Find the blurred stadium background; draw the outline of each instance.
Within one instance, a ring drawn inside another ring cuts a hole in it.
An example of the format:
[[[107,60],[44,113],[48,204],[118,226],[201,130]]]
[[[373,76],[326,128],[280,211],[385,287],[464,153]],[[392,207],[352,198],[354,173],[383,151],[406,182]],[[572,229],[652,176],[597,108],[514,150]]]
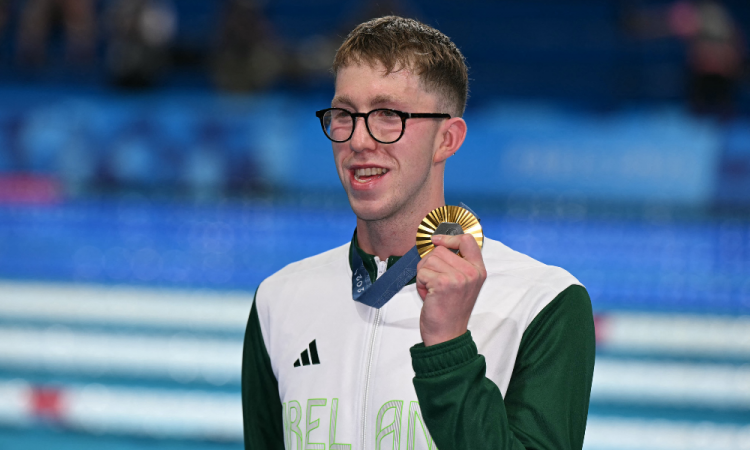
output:
[[[1,0],[0,5],[0,449],[241,449],[240,355],[245,322],[257,283],[289,262],[349,241],[355,223],[334,171],[329,146],[312,112],[329,104],[332,88],[328,67],[341,38],[356,22],[392,12],[415,17],[448,33],[467,56],[472,78],[467,144],[449,163],[446,184],[449,203],[468,202],[482,216],[486,234],[546,263],[566,267],[589,288],[596,315],[598,352],[585,449],[750,449],[750,86],[747,54],[750,8],[747,0],[717,2],[597,0],[345,2],[329,0]]]

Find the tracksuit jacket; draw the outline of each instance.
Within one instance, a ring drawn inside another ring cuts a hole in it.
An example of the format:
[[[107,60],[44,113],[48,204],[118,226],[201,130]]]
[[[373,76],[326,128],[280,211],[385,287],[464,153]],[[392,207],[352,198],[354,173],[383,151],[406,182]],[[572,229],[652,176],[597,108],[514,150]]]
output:
[[[419,319],[422,303],[413,280],[379,310],[352,300],[351,252],[359,252],[373,282],[378,274],[375,259],[358,248],[356,233],[351,243],[289,265],[260,283],[248,321],[243,354],[242,385],[245,443],[247,449],[363,450],[542,449],[582,449],[594,364],[595,342],[591,303],[586,291],[575,278],[561,268],[546,265],[488,238],[481,253],[488,273],[472,313],[467,333],[450,341],[426,348],[420,341]],[[399,259],[390,257],[388,268]]]

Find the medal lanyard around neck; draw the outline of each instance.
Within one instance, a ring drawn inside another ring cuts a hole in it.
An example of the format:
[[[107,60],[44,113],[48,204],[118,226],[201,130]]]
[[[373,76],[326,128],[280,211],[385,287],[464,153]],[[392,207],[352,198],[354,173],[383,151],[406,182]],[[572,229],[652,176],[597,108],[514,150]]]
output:
[[[373,283],[357,250],[352,251],[352,265],[354,269],[352,273],[352,296],[354,300],[374,308],[379,309],[383,306],[405,286],[417,273],[417,266],[421,258],[415,245],[377,280]],[[469,211],[476,216],[470,208],[461,202],[459,206]]]

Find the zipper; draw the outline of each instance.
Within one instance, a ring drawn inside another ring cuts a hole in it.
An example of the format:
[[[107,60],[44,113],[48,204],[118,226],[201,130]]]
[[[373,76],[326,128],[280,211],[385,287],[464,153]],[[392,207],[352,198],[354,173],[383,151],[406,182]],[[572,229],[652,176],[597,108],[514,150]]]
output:
[[[374,324],[371,336],[367,362],[365,376],[364,397],[363,401],[362,418],[362,444],[361,449],[364,450],[366,442],[367,407],[369,390],[370,379],[376,334],[380,319],[381,310],[377,308],[375,315]]]
[[[387,260],[383,261],[381,261],[377,255],[374,258],[374,259],[377,265],[377,271],[376,280],[378,279],[386,272],[387,268],[388,261]]]

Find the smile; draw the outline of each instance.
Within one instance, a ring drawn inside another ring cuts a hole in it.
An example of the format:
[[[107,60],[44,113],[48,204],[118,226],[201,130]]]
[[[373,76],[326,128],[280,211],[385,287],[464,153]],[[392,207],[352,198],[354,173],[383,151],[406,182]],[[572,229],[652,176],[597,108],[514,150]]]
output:
[[[361,183],[365,183],[373,179],[374,176],[378,178],[388,172],[388,169],[380,168],[372,167],[374,168],[359,168],[354,170],[354,179]]]

